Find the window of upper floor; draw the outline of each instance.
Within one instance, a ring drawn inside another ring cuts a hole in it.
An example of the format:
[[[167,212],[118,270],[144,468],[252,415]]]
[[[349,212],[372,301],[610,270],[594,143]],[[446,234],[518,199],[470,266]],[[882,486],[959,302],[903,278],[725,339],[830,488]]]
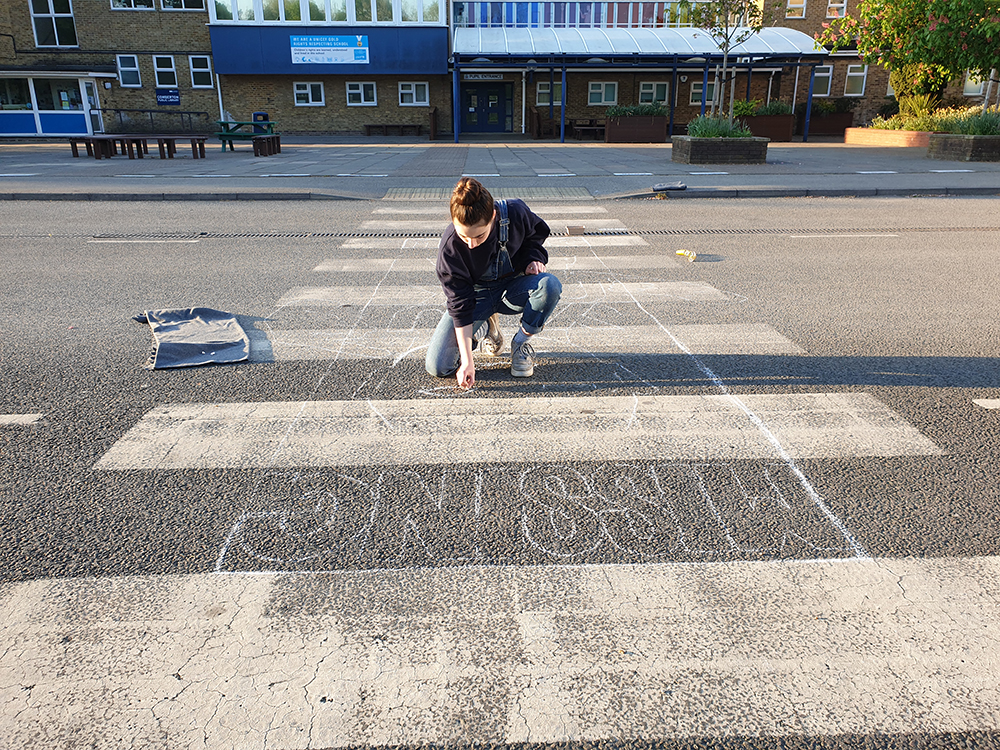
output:
[[[71,0],[30,0],[30,8],[36,47],[79,47],[78,43]]]
[[[826,17],[829,18],[842,18],[846,17],[846,8],[847,4],[846,0],[828,0],[827,12]]]
[[[182,10],[204,11],[206,7],[205,0],[161,0],[161,7],[163,11]]]
[[[786,19],[804,19],[806,12],[806,0],[787,0],[785,15]]]
[[[155,10],[153,0],[111,0],[111,8],[114,10]]]
[[[442,0],[212,0],[210,7],[210,17],[212,22],[265,24],[276,23],[288,23],[300,25],[304,23],[358,25],[408,25],[412,24],[429,25],[440,25],[443,21]]]
[[[453,0],[452,7],[453,24],[457,27],[575,28],[655,28],[692,26],[690,6],[673,0],[665,2],[597,2],[576,0],[549,2],[500,2],[493,0]],[[692,5],[706,0],[693,0]]]

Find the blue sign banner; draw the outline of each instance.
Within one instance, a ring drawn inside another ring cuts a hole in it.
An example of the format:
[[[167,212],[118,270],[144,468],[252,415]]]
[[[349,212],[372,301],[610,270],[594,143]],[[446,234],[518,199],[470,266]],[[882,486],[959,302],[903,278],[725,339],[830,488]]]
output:
[[[180,98],[179,89],[156,89],[155,92],[157,105],[180,105]]]
[[[290,36],[291,56],[293,64],[369,64],[369,44],[367,35],[341,36],[295,36]]]

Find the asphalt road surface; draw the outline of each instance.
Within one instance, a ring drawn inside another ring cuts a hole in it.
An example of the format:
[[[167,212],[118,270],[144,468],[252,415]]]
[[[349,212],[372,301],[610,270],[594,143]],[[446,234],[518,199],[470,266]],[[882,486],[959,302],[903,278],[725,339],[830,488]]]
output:
[[[560,305],[536,344],[535,377],[513,380],[507,356],[478,357],[477,386],[467,393],[424,373],[423,353],[444,306],[432,269],[437,237],[448,220],[445,203],[393,201],[273,203],[0,203],[0,570],[3,574],[0,737],[8,747],[206,747],[288,748],[471,743],[639,746],[995,746],[1000,728],[1000,486],[1000,263],[1000,211],[994,199],[627,200],[537,200],[531,206],[551,223],[550,265],[565,287]],[[146,310],[198,306],[234,312],[252,339],[250,362],[179,370],[146,370],[151,331],[130,318]]]

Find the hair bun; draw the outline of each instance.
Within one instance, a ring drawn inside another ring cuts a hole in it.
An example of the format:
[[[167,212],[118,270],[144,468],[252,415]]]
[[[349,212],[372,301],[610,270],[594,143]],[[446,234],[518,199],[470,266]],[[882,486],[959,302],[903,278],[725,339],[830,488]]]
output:
[[[454,201],[460,205],[467,206],[472,205],[481,200],[482,194],[482,185],[477,180],[467,177],[463,177],[457,184],[454,190]]]

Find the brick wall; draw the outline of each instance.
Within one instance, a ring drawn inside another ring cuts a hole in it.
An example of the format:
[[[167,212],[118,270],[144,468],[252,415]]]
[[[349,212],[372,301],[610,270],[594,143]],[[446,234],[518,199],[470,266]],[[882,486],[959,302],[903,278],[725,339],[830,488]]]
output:
[[[428,76],[406,77],[378,75],[372,76],[244,76],[226,75],[222,77],[223,107],[237,120],[249,120],[253,111],[266,111],[272,121],[278,122],[278,129],[283,133],[362,133],[365,124],[419,124],[428,130],[430,109],[436,106],[439,130],[451,129],[451,76]],[[400,106],[398,87],[399,81],[424,82],[429,84],[429,106]],[[347,106],[347,82],[375,82],[377,106]],[[323,83],[324,102],[323,106],[296,106],[293,87],[296,82]]]
[[[188,55],[211,55],[207,11],[162,10],[161,0],[154,0],[154,9],[132,10],[112,9],[110,0],[74,0],[73,11],[79,48],[36,48],[28,0],[3,0],[0,4],[0,32],[13,34],[14,40],[0,36],[0,59],[9,67],[35,70],[39,68],[68,69],[117,74],[117,54],[137,54],[142,88],[122,88],[116,78],[98,79],[99,104],[104,108],[160,109],[166,112],[181,110],[206,111],[213,122],[218,116],[218,97],[214,89],[193,88]],[[153,55],[173,55],[181,105],[160,107],[156,103]],[[104,89],[103,81],[111,81],[112,89]]]

